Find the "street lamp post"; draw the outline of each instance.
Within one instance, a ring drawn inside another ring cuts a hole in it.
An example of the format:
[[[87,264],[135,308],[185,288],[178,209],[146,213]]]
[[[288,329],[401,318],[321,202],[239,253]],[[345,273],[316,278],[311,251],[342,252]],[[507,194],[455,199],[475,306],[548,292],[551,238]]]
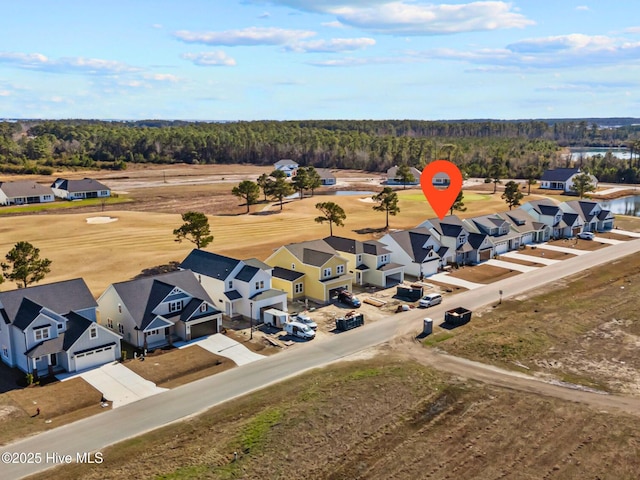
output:
[[[502,302],[502,299],[503,291],[501,290],[499,290],[500,299],[499,300],[499,304],[503,303]]]
[[[252,341],[253,337],[253,323],[252,312],[253,302],[250,302],[250,338]]]

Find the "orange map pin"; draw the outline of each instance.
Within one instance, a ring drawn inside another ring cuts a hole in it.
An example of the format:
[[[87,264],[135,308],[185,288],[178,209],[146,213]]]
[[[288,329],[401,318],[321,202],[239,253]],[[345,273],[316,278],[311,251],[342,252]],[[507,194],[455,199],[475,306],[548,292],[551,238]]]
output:
[[[428,202],[439,218],[442,220],[452,206],[461,190],[463,182],[462,174],[456,165],[446,160],[435,160],[427,165],[423,170],[420,178],[421,188]],[[433,185],[433,177],[439,173],[445,173],[449,178],[449,184],[447,188],[442,190],[437,188]]]

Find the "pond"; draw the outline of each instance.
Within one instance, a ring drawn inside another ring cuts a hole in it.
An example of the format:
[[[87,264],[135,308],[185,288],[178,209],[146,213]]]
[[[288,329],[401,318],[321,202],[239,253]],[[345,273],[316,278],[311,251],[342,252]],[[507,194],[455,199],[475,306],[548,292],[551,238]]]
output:
[[[602,206],[602,208],[610,210],[615,214],[619,214],[640,217],[640,195],[634,195],[611,200],[604,200],[599,202]]]
[[[581,157],[586,158],[598,155],[603,156],[610,151],[612,155],[620,159],[630,159],[630,150],[623,148],[594,147],[571,147],[570,150],[573,159],[575,160]]]
[[[351,196],[356,195],[369,196],[374,194],[378,192],[369,191],[345,190],[340,190],[336,191],[316,192],[315,191],[314,195],[322,195],[345,196]],[[299,192],[296,193],[285,198],[291,199],[299,198]]]

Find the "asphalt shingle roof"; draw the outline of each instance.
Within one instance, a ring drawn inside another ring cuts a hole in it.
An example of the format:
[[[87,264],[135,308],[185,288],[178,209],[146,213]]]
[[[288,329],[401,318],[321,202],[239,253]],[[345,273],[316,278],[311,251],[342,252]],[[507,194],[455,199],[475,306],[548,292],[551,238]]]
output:
[[[235,277],[238,280],[245,282],[250,282],[253,277],[258,273],[259,269],[253,266],[245,265],[238,273]]]
[[[333,257],[338,255],[336,250],[323,240],[313,240],[311,241],[285,245],[285,247],[297,258],[305,264],[319,267],[325,264]]]
[[[181,268],[191,270],[195,272],[215,279],[224,280],[230,275],[233,270],[240,262],[239,260],[198,249],[193,249],[190,253],[183,261],[180,266]]]
[[[557,169],[545,170],[541,178],[541,181],[548,181],[565,182],[573,175],[580,172],[578,168],[559,168]]]
[[[58,189],[67,191],[71,193],[111,190],[107,186],[96,180],[89,178],[85,178],[80,180],[58,179],[51,185],[52,189],[58,182]]]
[[[422,248],[432,235],[426,227],[418,227],[411,230],[407,230],[392,232],[390,235],[407,254],[417,263],[421,263],[429,253],[430,249]]]
[[[35,182],[26,180],[27,181],[0,182],[0,188],[8,198],[39,196],[48,194],[53,196],[53,192],[50,187],[46,187]]]
[[[299,272],[276,266],[273,269],[273,277],[274,277],[289,281],[294,281],[304,276],[304,272]]]

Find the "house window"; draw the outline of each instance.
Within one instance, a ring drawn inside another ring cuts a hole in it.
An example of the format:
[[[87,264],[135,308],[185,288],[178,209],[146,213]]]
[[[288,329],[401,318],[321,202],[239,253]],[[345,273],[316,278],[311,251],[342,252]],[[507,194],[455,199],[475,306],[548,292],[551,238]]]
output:
[[[59,331],[63,329],[64,327],[65,326],[61,323],[58,323],[57,326],[57,328]]]
[[[90,338],[93,339],[97,338],[97,329],[96,327],[92,327],[90,331]]]
[[[169,305],[169,311],[170,313],[179,311],[180,310],[183,308],[183,300],[177,300],[179,301],[170,302]]]
[[[118,309],[119,313],[122,313],[122,305],[120,304],[118,304]]]
[[[40,328],[34,331],[36,341],[39,341],[47,339],[50,337],[50,332],[49,327],[43,327],[45,328]]]
[[[200,305],[200,312],[206,312],[208,307],[206,303],[204,303]]]
[[[8,358],[8,348],[5,346],[2,347],[2,352],[4,357]]]
[[[147,333],[148,337],[149,336],[157,335],[158,334],[158,330],[156,329],[157,330],[152,330]]]
[[[330,277],[332,274],[332,270],[329,266],[329,268],[325,268],[323,271],[323,277]]]
[[[259,281],[255,282],[255,289],[258,290],[264,289],[264,281]]]
[[[294,290],[295,294],[299,294],[303,293],[303,283],[297,283],[295,284],[294,285]]]
[[[339,275],[344,274],[344,265],[338,265],[336,268],[336,274]]]
[[[380,260],[381,264],[387,263],[389,259],[389,258],[387,254],[380,256]]]
[[[113,329],[113,320],[111,318],[107,318],[107,324],[108,328]]]
[[[233,281],[229,281],[228,283],[228,287],[229,289],[233,289]]]
[[[359,254],[357,256],[357,262],[358,264],[362,262],[362,256],[363,255]]]
[[[123,325],[119,323],[118,326],[118,330],[121,335],[124,335],[124,327]]]
[[[294,270],[295,270],[295,263],[292,263],[291,265],[291,269]]]

